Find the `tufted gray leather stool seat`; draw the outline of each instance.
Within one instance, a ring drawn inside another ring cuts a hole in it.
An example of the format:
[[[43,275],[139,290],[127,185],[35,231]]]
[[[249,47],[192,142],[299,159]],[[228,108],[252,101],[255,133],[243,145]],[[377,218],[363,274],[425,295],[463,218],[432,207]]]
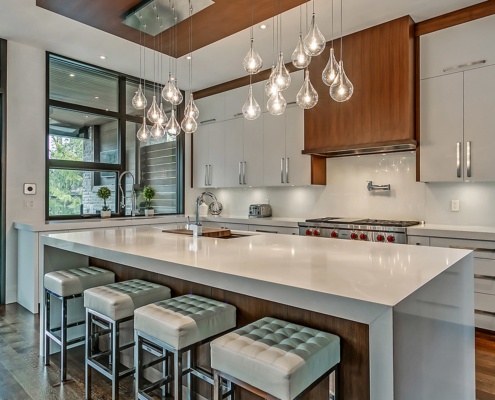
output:
[[[121,345],[119,340],[120,332],[120,325],[125,322],[133,320],[135,309],[154,302],[162,301],[171,297],[171,292],[169,288],[161,285],[137,279],[87,289],[84,293],[84,305],[86,309],[86,352],[85,387],[86,399],[91,399],[91,370],[95,369],[112,381],[112,399],[118,399],[119,391],[119,380],[133,374],[135,370],[133,367],[120,371],[120,351],[134,347],[134,342]],[[110,351],[101,351],[97,350],[99,338],[108,334],[110,338]],[[105,358],[110,358],[106,364]]]
[[[266,317],[225,335],[211,342],[211,365],[215,372],[215,382],[219,387],[220,377],[230,380],[234,380],[240,386],[250,389],[254,388],[271,398],[290,400],[298,398],[322,378],[332,372],[340,362],[340,337],[331,334],[277,319]],[[222,399],[220,389],[216,387],[214,400]]]
[[[164,362],[164,371],[168,371],[168,353],[174,354],[174,369],[172,377],[165,373],[162,380],[152,386],[156,388],[163,387],[164,396],[171,382],[174,381],[174,400],[182,399],[182,376],[187,374],[189,394],[191,390],[191,374],[198,376],[211,384],[213,383],[212,377],[203,372],[198,375],[194,363],[194,353],[195,347],[236,327],[236,308],[231,305],[193,294],[189,294],[147,305],[136,310],[134,316],[136,351],[135,359],[137,367],[136,376],[136,395],[138,399],[148,399],[147,394],[148,390],[144,388],[142,377],[144,370],[142,366],[143,350],[155,349],[151,353],[159,357],[155,363]],[[182,354],[187,352],[188,364],[184,371],[182,367]]]
[[[70,345],[80,344],[84,342],[84,336],[70,339],[68,339],[68,329],[84,324],[84,320],[75,322],[68,323],[68,300],[82,297],[84,290],[96,286],[112,283],[116,280],[114,273],[97,267],[90,266],[84,267],[50,272],[44,275],[44,287],[45,291],[44,312],[44,361],[45,365],[49,365],[50,361],[50,343],[53,341],[60,346],[60,379],[62,382],[67,380],[67,347]],[[60,300],[61,304],[61,320],[59,326],[54,328],[51,327],[52,313],[52,298],[56,298]],[[78,306],[73,304],[74,307]]]

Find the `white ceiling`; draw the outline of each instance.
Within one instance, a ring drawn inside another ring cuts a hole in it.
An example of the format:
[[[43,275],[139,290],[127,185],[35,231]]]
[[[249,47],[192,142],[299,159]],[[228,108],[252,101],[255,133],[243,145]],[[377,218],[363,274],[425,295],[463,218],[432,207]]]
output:
[[[130,42],[38,7],[35,4],[35,0],[0,0],[0,38],[17,41],[89,63],[136,76],[139,76],[139,46]],[[199,90],[246,75],[241,65],[249,44],[249,28],[197,51],[193,55],[193,83],[189,86],[187,62],[184,57],[178,60],[178,74],[179,86],[183,89]],[[345,35],[409,14],[417,22],[481,2],[480,0],[344,0],[343,30]],[[299,33],[299,7],[282,14],[283,49],[286,62],[289,61]],[[264,61],[264,68],[269,68],[273,62],[272,39],[272,20],[264,22],[269,26],[264,30],[255,27],[255,45]],[[317,20],[321,30],[327,39],[331,39],[331,0],[315,0]],[[340,34],[340,0],[335,0],[335,38]],[[147,71],[148,79],[153,79],[153,52],[147,51]],[[163,78],[168,75],[168,60],[165,56]],[[108,59],[100,60],[99,55],[105,55]]]

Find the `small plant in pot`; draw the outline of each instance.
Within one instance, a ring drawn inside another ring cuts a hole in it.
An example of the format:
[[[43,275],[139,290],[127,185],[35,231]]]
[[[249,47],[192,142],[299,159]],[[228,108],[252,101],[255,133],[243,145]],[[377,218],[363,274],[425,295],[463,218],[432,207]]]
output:
[[[152,206],[151,205],[151,201],[155,196],[156,193],[154,189],[150,186],[146,186],[143,190],[143,191],[142,195],[145,201],[145,216],[154,216],[154,210]]]
[[[110,218],[111,216],[111,211],[110,207],[107,206],[106,200],[110,198],[111,194],[111,192],[109,188],[104,186],[99,188],[97,192],[97,196],[104,201],[104,205],[101,210],[100,213],[101,218]]]

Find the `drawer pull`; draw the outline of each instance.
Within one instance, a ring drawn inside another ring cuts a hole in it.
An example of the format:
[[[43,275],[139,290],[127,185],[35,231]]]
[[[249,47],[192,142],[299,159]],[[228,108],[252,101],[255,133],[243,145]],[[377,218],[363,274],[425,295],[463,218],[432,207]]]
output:
[[[278,232],[279,231],[275,231],[261,230],[256,230],[256,232],[265,233],[273,233],[277,234]]]
[[[474,310],[475,314],[484,315],[495,317],[495,312],[486,311],[480,310],[476,310],[476,309]]]
[[[200,124],[211,123],[209,122],[214,122],[217,120],[215,119],[208,119],[210,120],[205,120],[200,122]]]
[[[238,113],[234,114],[235,119],[236,118],[243,115],[242,111],[241,113]]]
[[[458,69],[469,67],[486,63],[486,60],[481,60],[477,61],[469,62],[467,63],[449,67],[443,69],[443,72],[446,72]]]
[[[475,273],[474,278],[478,279],[491,280],[495,280],[495,276],[484,275],[480,275],[476,274]]]
[[[495,249],[483,248],[478,247],[460,246],[452,246],[452,245],[448,247],[450,248],[457,249],[470,250],[474,251],[481,252],[495,253]]]

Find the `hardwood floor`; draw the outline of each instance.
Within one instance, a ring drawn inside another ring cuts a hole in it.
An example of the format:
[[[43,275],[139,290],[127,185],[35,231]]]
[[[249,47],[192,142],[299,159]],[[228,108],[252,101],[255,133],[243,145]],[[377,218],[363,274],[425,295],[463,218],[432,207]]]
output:
[[[69,374],[71,381],[62,385],[58,385],[58,357],[53,357],[52,364],[48,367],[44,368],[42,358],[38,356],[39,334],[39,320],[38,316],[33,315],[17,304],[13,304],[5,306],[0,306],[0,400],[33,400],[44,399],[55,400],[60,399],[67,400],[84,399],[84,356],[82,348],[73,349],[69,351]],[[495,334],[484,331],[476,331],[476,400],[495,400]],[[109,383],[97,374],[93,374],[94,389],[93,394],[93,399],[110,399]],[[120,392],[120,400],[133,399],[133,385],[131,377],[123,381]]]

